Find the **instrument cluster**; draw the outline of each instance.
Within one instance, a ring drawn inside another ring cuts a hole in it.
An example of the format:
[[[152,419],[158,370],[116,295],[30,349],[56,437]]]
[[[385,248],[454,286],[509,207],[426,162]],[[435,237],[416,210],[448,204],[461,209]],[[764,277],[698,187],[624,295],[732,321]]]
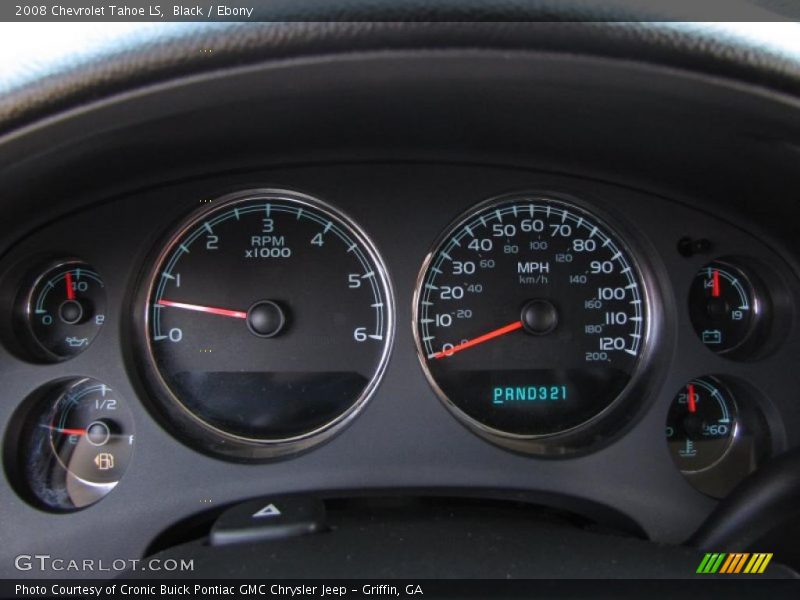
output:
[[[583,194],[573,186],[536,185],[496,194],[456,200],[449,221],[409,211],[407,222],[385,222],[373,233],[380,210],[360,208],[377,197],[341,206],[334,197],[293,187],[232,185],[230,191],[200,201],[188,192],[163,215],[150,213],[149,231],[135,247],[121,245],[115,252],[127,256],[127,275],[113,277],[118,289],[110,293],[108,272],[99,266],[105,248],[91,244],[91,215],[59,225],[82,240],[82,249],[49,243],[42,232],[31,234],[35,254],[20,248],[4,258],[2,282],[7,291],[2,341],[16,367],[2,377],[35,370],[39,379],[25,398],[5,398],[17,407],[5,433],[6,473],[21,497],[42,510],[65,513],[92,506],[112,492],[137,457],[137,420],[153,417],[177,440],[211,457],[253,465],[294,459],[345,433],[378,393],[392,356],[416,353],[420,368],[402,376],[425,378],[433,399],[480,442],[529,461],[569,461],[598,452],[633,431],[644,416],[656,411],[662,421],[661,445],[679,473],[702,494],[720,498],[784,443],[785,433],[761,381],[737,373],[752,373],[778,355],[783,365],[794,350],[786,340],[798,287],[796,273],[759,240],[737,253],[710,234],[653,241],[647,230],[608,190]],[[135,394],[119,394],[88,361],[104,337],[99,353],[119,351]],[[397,277],[381,249],[394,243],[382,235],[398,228],[426,252],[401,257],[418,274],[415,280]],[[419,218],[440,232],[425,240],[415,230]],[[406,327],[414,345],[395,343],[397,329]],[[402,404],[407,399],[394,395],[381,401]]]

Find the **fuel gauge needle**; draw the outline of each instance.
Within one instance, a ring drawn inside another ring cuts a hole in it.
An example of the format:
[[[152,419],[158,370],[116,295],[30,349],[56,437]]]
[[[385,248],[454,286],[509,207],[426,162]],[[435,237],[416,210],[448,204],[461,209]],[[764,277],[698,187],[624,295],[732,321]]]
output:
[[[245,319],[248,317],[246,312],[215,307],[186,303],[176,302],[168,300],[160,299],[156,304],[163,306],[213,314],[232,318]]]
[[[74,435],[81,436],[86,435],[87,431],[84,429],[65,428],[61,428],[53,426],[47,426],[48,429],[67,435]]]

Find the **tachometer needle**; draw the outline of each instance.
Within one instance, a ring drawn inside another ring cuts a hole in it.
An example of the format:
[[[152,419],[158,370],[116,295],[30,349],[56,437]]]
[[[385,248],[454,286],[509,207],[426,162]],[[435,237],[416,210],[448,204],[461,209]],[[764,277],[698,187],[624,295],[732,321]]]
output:
[[[432,358],[437,359],[453,355],[453,354],[493,339],[512,332],[523,327],[522,321],[516,321],[512,323],[475,338],[461,343],[448,350],[441,351],[433,355]]]
[[[213,314],[232,318],[245,319],[247,318],[247,313],[243,311],[239,311],[220,308],[200,305],[176,302],[160,299],[157,304],[164,306],[183,309]]]

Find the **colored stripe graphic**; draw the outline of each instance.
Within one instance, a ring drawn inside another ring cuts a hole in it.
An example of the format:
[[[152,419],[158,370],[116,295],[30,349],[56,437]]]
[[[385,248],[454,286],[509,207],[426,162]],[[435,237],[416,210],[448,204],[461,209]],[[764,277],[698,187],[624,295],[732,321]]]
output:
[[[728,574],[734,574],[740,572],[750,555],[749,553],[731,553],[719,573]]]
[[[699,574],[738,574],[742,573],[749,574],[762,574],[773,557],[773,553],[706,553],[696,571]]]
[[[772,558],[773,554],[771,553],[754,553],[751,559],[745,568],[744,573],[760,574],[763,573]]]
[[[696,572],[696,573],[707,574],[712,574],[716,573],[726,556],[726,553],[706,553],[701,563]]]

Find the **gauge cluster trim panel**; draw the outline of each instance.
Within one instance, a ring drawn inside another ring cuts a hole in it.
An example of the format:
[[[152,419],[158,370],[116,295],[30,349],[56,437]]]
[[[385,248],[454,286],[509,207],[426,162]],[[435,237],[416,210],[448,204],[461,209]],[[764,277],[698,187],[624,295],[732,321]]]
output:
[[[294,167],[208,178],[133,193],[81,210],[30,235],[2,258],[0,284],[6,290],[22,284],[35,259],[74,256],[92,265],[105,283],[108,311],[106,322],[92,345],[70,360],[43,364],[14,349],[15,337],[5,332],[0,347],[0,372],[6,400],[0,407],[6,456],[16,456],[20,446],[9,443],[9,433],[21,425],[15,410],[26,397],[45,383],[71,377],[90,377],[104,382],[127,400],[136,430],[136,451],[125,475],[110,495],[89,508],[66,515],[40,513],[19,497],[11,486],[0,485],[0,502],[16,516],[6,524],[11,553],[22,549],[17,540],[25,540],[25,551],[58,551],[47,532],[57,530],[63,540],[92,542],[96,551],[143,551],[154,537],[180,519],[248,497],[315,490],[468,489],[535,496],[554,506],[595,505],[628,516],[656,541],[677,542],[688,536],[715,504],[680,473],[668,451],[664,428],[675,393],[690,380],[708,375],[745,382],[770,434],[768,453],[776,453],[796,438],[800,422],[791,396],[798,346],[793,308],[800,300],[800,283],[789,265],[766,243],[729,218],[633,190],[589,180],[511,168],[401,163]],[[383,257],[393,283],[398,323],[392,355],[374,397],[345,431],[310,451],[263,464],[239,464],[209,456],[183,443],[165,423],[139,368],[133,316],[142,277],[170,224],[180,222],[211,198],[258,187],[302,190],[353,217]],[[562,457],[535,457],[498,448],[465,429],[441,404],[419,368],[411,324],[415,281],[432,243],[456,216],[487,198],[523,190],[547,190],[575,198],[602,214],[613,214],[614,227],[657,280],[664,326],[649,393],[640,395],[632,424],[586,453]],[[782,326],[771,332],[782,340],[751,360],[737,361],[711,352],[696,335],[686,308],[692,281],[701,268],[717,257],[746,256],[769,266],[771,286]],[[711,242],[705,250],[687,257],[678,244],[686,236]],[[98,527],[118,531],[119,536],[93,536]],[[5,466],[5,477],[17,476]],[[118,514],[129,515],[121,525]]]

